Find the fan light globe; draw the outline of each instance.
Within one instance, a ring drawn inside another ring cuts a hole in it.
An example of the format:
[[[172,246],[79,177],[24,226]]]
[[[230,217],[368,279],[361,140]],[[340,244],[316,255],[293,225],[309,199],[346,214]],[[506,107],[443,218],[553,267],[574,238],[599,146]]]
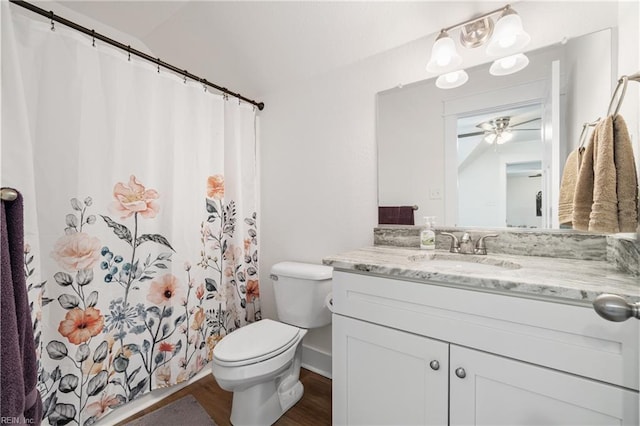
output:
[[[455,43],[446,32],[442,32],[436,40],[433,47],[431,57],[426,67],[428,72],[439,74],[445,73],[453,70],[459,66],[462,62],[462,58],[456,50]]]
[[[502,144],[509,141],[513,138],[513,133],[509,130],[504,130],[499,136],[498,134],[497,141],[496,139],[497,144]]]
[[[486,135],[485,135],[483,139],[483,140],[489,144],[493,144],[495,141],[497,137],[495,133],[490,133]]]

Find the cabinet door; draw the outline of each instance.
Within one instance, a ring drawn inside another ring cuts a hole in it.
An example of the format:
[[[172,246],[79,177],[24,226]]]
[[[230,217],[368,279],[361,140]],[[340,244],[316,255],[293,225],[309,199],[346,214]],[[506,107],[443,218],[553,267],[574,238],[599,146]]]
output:
[[[474,350],[450,345],[450,426],[465,425],[529,425],[533,426],[554,425],[638,425],[638,392],[546,368]]]
[[[339,425],[447,425],[448,404],[448,344],[412,334],[333,314],[333,423]]]

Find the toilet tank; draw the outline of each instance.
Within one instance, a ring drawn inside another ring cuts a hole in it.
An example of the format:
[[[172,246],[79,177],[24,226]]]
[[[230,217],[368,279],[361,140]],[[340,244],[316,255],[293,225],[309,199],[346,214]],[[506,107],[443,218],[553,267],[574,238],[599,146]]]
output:
[[[275,299],[278,316],[280,321],[288,324],[307,329],[322,327],[331,323],[331,313],[325,304],[325,299],[331,291],[333,269],[329,266],[288,261],[275,264],[271,270],[271,278],[273,282]]]

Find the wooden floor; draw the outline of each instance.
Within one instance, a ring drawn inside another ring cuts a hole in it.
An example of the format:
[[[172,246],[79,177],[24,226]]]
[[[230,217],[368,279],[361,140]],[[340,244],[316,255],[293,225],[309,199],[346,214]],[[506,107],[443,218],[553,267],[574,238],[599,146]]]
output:
[[[278,420],[274,425],[281,426],[312,426],[331,425],[331,380],[305,369],[301,369],[300,380],[304,387],[304,394],[301,400]],[[213,376],[209,375],[199,380],[164,399],[160,402],[140,412],[118,424],[122,425],[183,397],[190,394],[194,396],[209,415],[219,426],[226,426],[231,424],[229,420],[231,411],[232,399],[232,393],[222,390],[217,384]]]

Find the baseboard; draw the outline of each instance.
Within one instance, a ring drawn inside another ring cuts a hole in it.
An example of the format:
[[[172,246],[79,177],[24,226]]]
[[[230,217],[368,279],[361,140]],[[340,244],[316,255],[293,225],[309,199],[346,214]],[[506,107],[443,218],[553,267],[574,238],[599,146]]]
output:
[[[116,424],[145,409],[187,386],[211,374],[211,366],[207,365],[191,379],[180,384],[171,387],[154,390],[115,410],[94,424],[97,426],[108,426]]]
[[[180,384],[171,387],[154,390],[115,410],[97,422],[95,426],[106,426],[116,424],[153,405],[172,394],[193,383],[211,374],[211,367],[207,365],[191,379]],[[328,378],[332,379],[332,367],[331,354],[317,348],[303,344],[302,367]]]
[[[303,344],[302,355],[302,367],[330,379],[332,378],[332,361],[331,354],[312,346],[310,346]]]

